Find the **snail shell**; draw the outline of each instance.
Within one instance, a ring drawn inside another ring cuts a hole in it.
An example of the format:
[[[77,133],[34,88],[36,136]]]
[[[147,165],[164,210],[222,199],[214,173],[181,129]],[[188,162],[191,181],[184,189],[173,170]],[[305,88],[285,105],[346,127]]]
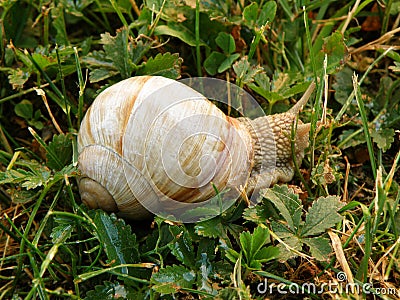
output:
[[[294,173],[290,137],[292,125],[301,107],[307,100],[313,89],[313,84],[301,100],[289,112],[253,119],[229,117],[197,91],[179,82],[158,76],[140,76],[124,80],[104,90],[95,100],[83,119],[78,136],[78,167],[80,171],[79,188],[82,200],[89,208],[100,208],[110,212],[116,212],[122,217],[134,219],[143,219],[150,215],[149,211],[155,213],[166,212],[170,214],[181,209],[185,209],[187,204],[199,203],[215,196],[215,188],[219,191],[228,190],[227,197],[232,198],[234,193],[239,194],[268,186],[279,181],[286,182],[292,179]],[[303,158],[308,139],[309,124],[303,124],[299,121],[296,138],[296,155],[298,162]]]

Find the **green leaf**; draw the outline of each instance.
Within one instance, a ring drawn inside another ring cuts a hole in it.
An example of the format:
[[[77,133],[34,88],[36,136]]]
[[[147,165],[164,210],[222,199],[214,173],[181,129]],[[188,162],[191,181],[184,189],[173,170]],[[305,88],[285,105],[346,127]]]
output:
[[[21,69],[13,69],[8,72],[10,73],[8,76],[9,83],[12,85],[13,89],[22,88],[25,83],[29,78],[31,74],[28,72]]]
[[[269,237],[269,232],[267,228],[264,228],[260,226],[259,226],[254,229],[253,235],[248,232],[243,232],[240,236],[240,243],[246,257],[251,258],[259,251],[264,244],[270,242]]]
[[[24,99],[19,103],[15,105],[14,110],[17,116],[24,118],[25,120],[29,120],[32,119],[33,115],[33,106],[31,102],[31,101]]]
[[[213,273],[213,267],[207,255],[207,253],[202,252],[201,255],[201,259],[197,262],[200,266],[199,268],[200,272],[198,274],[200,278],[198,279],[199,283],[199,290],[203,290],[208,292],[211,293],[213,292],[213,289],[211,285],[212,281],[210,277]]]
[[[101,42],[105,51],[107,58],[111,60],[120,73],[122,78],[125,79],[130,77],[132,72],[132,65],[129,59],[128,50],[128,29],[124,28],[116,32],[117,33],[115,37],[111,36],[108,32],[104,34],[101,34]]]
[[[64,8],[62,4],[61,3],[55,7],[51,10],[51,16],[53,20],[51,23],[54,27],[55,28],[57,33],[56,36],[56,41],[58,45],[69,45],[68,36],[66,29],[66,27],[64,15]]]
[[[332,86],[335,91],[334,96],[336,101],[337,101],[341,104],[345,103],[352,92],[353,90],[352,79],[353,71],[352,69],[348,67],[344,67],[340,72],[336,73],[334,77],[336,81],[336,82],[332,84]]]
[[[267,248],[263,246],[270,242],[269,232],[268,229],[261,226],[257,226],[254,230],[252,235],[248,232],[242,232],[239,239],[241,248],[243,252],[247,266],[253,269],[261,269],[261,264],[272,259],[276,258],[280,251],[275,247],[271,246]],[[237,255],[237,251],[228,251],[228,257],[230,260],[234,259]]]
[[[317,70],[317,74],[322,74],[323,66],[326,53],[328,59],[326,72],[329,74],[337,73],[345,64],[348,57],[348,51],[344,39],[343,34],[336,30],[333,34],[324,39],[324,43],[322,51],[318,52],[315,59],[316,61],[316,66],[319,66],[319,69]]]
[[[125,223],[122,219],[117,219],[114,215],[110,216],[105,212],[97,209],[94,219],[94,223],[97,229],[98,238],[103,245],[109,261],[117,265],[137,262],[139,259],[138,245],[136,239],[136,235],[131,231],[131,227]],[[128,274],[128,267],[124,267],[120,269],[123,274]]]
[[[286,221],[288,223],[288,227],[292,230],[292,232],[296,233],[299,227],[301,221],[302,205],[297,194],[294,194],[293,190],[288,188],[287,185],[283,185],[279,186],[275,184],[272,189],[266,189],[260,194],[265,198],[272,202]]]
[[[395,60],[394,65],[395,66],[389,66],[389,70],[390,68],[393,72],[397,73],[400,73],[400,62],[396,62]],[[400,8],[400,5],[399,6]]]
[[[224,72],[225,71],[230,68],[234,61],[236,61],[240,56],[240,54],[238,53],[234,53],[236,54],[229,55],[221,64],[218,68],[217,72],[220,73]]]
[[[169,25],[160,25],[155,28],[154,33],[156,35],[166,35],[178,38],[179,39],[190,46],[194,47],[197,45],[195,36],[193,32],[191,31],[185,26],[181,24],[177,23],[171,23],[171,22],[167,24]],[[202,46],[206,46],[206,44],[202,41],[200,41],[199,45]]]
[[[226,248],[225,255],[232,263],[236,263],[236,262],[238,259],[240,255],[240,253],[239,253],[233,249],[229,248],[227,250]]]
[[[291,258],[298,256],[298,255],[295,251],[301,252],[303,243],[301,239],[295,235],[291,234],[290,237],[284,238],[283,243],[279,243],[278,248],[280,252],[279,255],[279,260],[281,261],[285,261]]]
[[[265,223],[268,217],[268,212],[263,202],[261,204],[251,207],[246,208],[243,214],[244,219],[253,222],[257,224],[261,224]]]
[[[326,229],[330,228],[340,221],[342,220],[342,216],[336,212],[344,205],[337,196],[329,196],[327,197],[321,197],[316,200],[311,207],[306,215],[306,219],[304,227],[302,228],[301,235],[302,237],[316,235],[325,232]]]
[[[253,27],[257,20],[258,12],[258,5],[256,2],[252,2],[252,3],[245,7],[243,11],[243,21],[251,27]]]
[[[50,236],[52,238],[52,242],[55,244],[60,244],[64,242],[71,237],[72,230],[75,228],[71,225],[73,224],[63,224],[53,228],[51,233]]]
[[[271,227],[274,232],[280,237],[278,238],[284,239],[293,237],[293,236],[295,233],[286,226],[287,225],[280,222],[272,221],[271,222]]]
[[[53,140],[49,143],[46,150],[47,150],[46,156],[47,160],[47,166],[55,170],[60,170],[71,162],[73,149],[72,148],[72,134],[60,134],[53,136]],[[53,153],[55,155],[48,155],[49,152]],[[57,160],[53,159],[57,156]]]
[[[149,42],[143,43],[142,41],[138,41],[135,45],[131,44],[130,47],[130,54],[129,52],[130,58],[131,60],[134,65],[136,65],[142,60],[145,55],[151,48],[151,43]]]
[[[117,71],[113,71],[109,69],[101,68],[97,69],[95,69],[90,72],[89,79],[91,83],[95,83],[106,79],[116,75],[118,73]]]
[[[152,288],[156,291],[162,294],[172,294],[178,292],[182,288],[192,288],[192,286],[195,281],[196,275],[194,271],[178,265],[173,265],[159,270],[159,272],[153,274],[150,281],[154,284]]]
[[[109,300],[125,298],[124,295],[126,294],[124,286],[123,286],[118,283],[113,283],[105,281],[102,285],[96,285],[94,290],[88,291],[86,295],[85,300],[96,300],[100,299],[105,300]]]
[[[215,40],[217,45],[220,47],[225,54],[231,54],[235,52],[236,48],[235,41],[232,35],[225,32],[220,32],[216,38]]]
[[[263,67],[256,65],[258,66],[251,65],[249,61],[248,62],[247,57],[242,57],[241,60],[240,60],[233,65],[233,69],[237,76],[240,84],[239,85],[243,84],[246,85],[253,82],[257,74],[263,71]]]
[[[171,252],[176,258],[187,266],[193,269],[195,264],[195,259],[194,255],[195,255],[193,244],[189,234],[185,227],[181,226],[170,226],[170,230],[173,235],[177,240],[173,243],[167,244],[171,250]]]
[[[275,1],[268,1],[262,6],[261,11],[256,23],[257,23],[258,27],[260,27],[267,24],[268,22],[271,23],[274,19],[276,14],[277,6],[277,5]]]
[[[378,131],[374,130],[371,132],[371,136],[374,142],[377,144],[378,148],[385,152],[389,149],[394,141],[395,132],[393,128],[382,128]]]
[[[221,221],[222,219],[219,217],[214,217],[214,218],[204,221],[198,222],[195,226],[195,231],[198,235],[206,237],[218,238],[219,237],[225,239],[229,238],[227,236],[226,229],[224,225]]]
[[[162,76],[173,79],[177,79],[180,75],[180,69],[182,61],[178,54],[172,54],[168,52],[163,54],[159,53],[154,57],[149,58],[148,61],[139,66],[140,68],[137,70],[136,75],[143,75]]]
[[[329,255],[332,251],[331,245],[330,244],[329,239],[322,237],[314,237],[312,238],[303,238],[302,241],[303,242],[310,248],[311,255],[320,261],[328,261],[329,259]]]
[[[21,187],[28,189],[34,189],[41,186],[45,185],[52,180],[51,171],[46,167],[33,160],[31,161],[19,160],[18,164],[21,168],[14,169],[8,170],[0,173],[0,184],[12,183],[17,184],[21,184]]]
[[[218,69],[219,67],[225,59],[226,57],[224,54],[219,52],[213,51],[205,60],[203,65],[205,69],[209,75],[214,75],[218,73]]]

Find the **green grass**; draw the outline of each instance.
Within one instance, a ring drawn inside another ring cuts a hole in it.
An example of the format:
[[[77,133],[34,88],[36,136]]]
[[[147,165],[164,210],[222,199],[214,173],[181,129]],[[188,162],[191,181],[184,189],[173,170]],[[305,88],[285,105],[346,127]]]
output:
[[[169,299],[189,297],[205,299],[262,299],[266,297],[284,298],[284,294],[261,295],[256,287],[265,280],[284,289],[311,283],[318,285],[338,282],[338,276],[345,272],[348,282],[371,285],[370,293],[376,298],[395,299],[400,298],[400,192],[399,188],[400,132],[400,67],[397,1],[385,1],[241,1],[53,1],[49,2],[16,0],[0,2],[0,212],[0,299],[40,299],[61,298],[84,299]],[[202,76],[229,80],[252,93],[267,114],[286,111],[301,97],[310,81],[316,81],[316,92],[299,117],[304,122],[311,122],[310,145],[302,162],[296,161],[296,175],[290,183],[277,185],[265,191],[258,205],[247,208],[245,196],[218,217],[193,224],[183,224],[157,217],[141,222],[125,220],[99,210],[89,210],[81,202],[77,186],[77,136],[82,118],[97,94],[105,88],[128,77],[147,74],[165,76],[173,79]],[[314,299],[332,297],[326,285],[322,295],[312,291],[305,294]],[[356,297],[342,290],[333,296],[351,299]]]

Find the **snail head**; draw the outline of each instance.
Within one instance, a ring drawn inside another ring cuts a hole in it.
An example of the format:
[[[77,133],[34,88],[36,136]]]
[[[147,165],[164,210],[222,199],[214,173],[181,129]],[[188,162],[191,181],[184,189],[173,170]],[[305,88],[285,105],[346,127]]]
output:
[[[254,165],[250,177],[247,190],[251,191],[256,189],[268,187],[272,184],[279,182],[288,182],[293,178],[295,170],[293,156],[299,165],[304,157],[304,151],[308,146],[310,123],[304,124],[298,117],[299,112],[307,102],[315,88],[315,84],[311,83],[304,95],[288,112],[281,113],[258,118],[250,121],[252,136],[254,136]],[[293,129],[295,134],[293,138],[294,140],[294,156],[292,153],[292,135]],[[296,124],[297,128],[293,128]]]

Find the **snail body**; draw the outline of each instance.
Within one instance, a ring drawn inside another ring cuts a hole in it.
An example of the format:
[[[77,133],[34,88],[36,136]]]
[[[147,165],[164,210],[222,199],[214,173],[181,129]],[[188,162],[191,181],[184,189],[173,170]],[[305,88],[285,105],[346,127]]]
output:
[[[252,120],[245,118],[232,118],[226,115],[199,92],[179,82],[158,76],[139,76],[124,80],[106,89],[96,98],[83,119],[78,136],[78,167],[80,171],[79,188],[82,200],[87,206],[117,213],[122,217],[134,219],[142,219],[149,216],[149,212],[172,211],[183,205],[202,202],[215,196],[215,188],[219,191],[229,190],[238,194],[250,193],[255,189],[266,187],[279,181],[285,182],[292,179],[294,172],[290,140],[290,134],[293,122],[302,105],[301,101],[287,113],[262,117]],[[309,125],[298,122],[296,144],[296,156],[299,162],[303,157],[308,138]]]

